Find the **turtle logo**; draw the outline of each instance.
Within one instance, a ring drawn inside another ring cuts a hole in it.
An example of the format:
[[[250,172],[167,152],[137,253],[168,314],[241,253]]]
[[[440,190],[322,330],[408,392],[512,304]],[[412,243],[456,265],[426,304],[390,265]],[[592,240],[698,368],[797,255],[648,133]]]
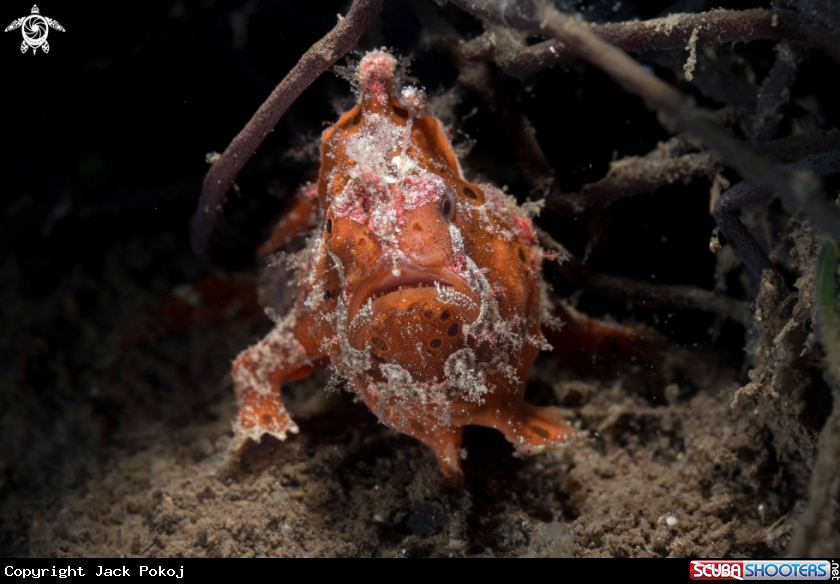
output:
[[[50,48],[47,39],[49,27],[65,33],[65,30],[57,21],[40,15],[40,11],[37,5],[33,5],[30,16],[20,18],[14,21],[6,28],[4,32],[11,31],[22,27],[23,41],[20,48],[22,53],[25,53],[30,46],[35,54],[38,48],[42,49],[44,53],[48,53]]]

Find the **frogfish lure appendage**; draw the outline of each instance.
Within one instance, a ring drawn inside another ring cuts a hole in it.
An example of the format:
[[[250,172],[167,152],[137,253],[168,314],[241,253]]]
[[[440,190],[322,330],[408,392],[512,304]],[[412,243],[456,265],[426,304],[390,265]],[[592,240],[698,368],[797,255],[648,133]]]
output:
[[[580,435],[554,408],[533,406],[524,401],[525,381],[539,351],[547,346],[540,325],[545,312],[541,263],[543,258],[528,214],[512,198],[491,185],[468,183],[440,122],[427,112],[425,91],[416,87],[397,87],[397,60],[385,51],[373,51],[364,56],[357,67],[358,103],[322,134],[320,169],[315,187],[297,200],[299,214],[318,205],[308,245],[297,262],[299,293],[294,306],[263,340],[239,354],[233,365],[234,386],[240,407],[235,433],[242,440],[270,434],[282,440],[298,430],[281,402],[281,382],[300,379],[318,368],[330,367],[386,425],[421,440],[436,452],[446,480],[461,484],[462,427],[475,424],[498,429],[522,453],[534,453],[573,441]]]

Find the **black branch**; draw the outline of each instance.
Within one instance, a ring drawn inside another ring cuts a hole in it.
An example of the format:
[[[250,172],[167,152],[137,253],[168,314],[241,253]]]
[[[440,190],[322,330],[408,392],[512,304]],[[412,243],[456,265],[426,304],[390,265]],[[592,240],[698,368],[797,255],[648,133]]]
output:
[[[212,235],[223,211],[228,190],[241,169],[273,129],[290,106],[311,83],[343,56],[353,48],[374,18],[380,13],[384,0],[354,0],[351,10],[330,32],[310,48],[274,90],[245,126],[213,164],[205,177],[197,210],[191,221],[191,242],[194,252],[203,255],[209,252]]]

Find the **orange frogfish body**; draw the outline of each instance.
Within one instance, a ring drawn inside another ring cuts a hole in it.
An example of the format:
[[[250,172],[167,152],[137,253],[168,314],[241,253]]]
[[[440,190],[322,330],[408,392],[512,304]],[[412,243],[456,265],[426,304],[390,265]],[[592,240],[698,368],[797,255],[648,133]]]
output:
[[[293,308],[262,341],[240,354],[233,365],[233,380],[241,411],[235,429],[238,437],[259,440],[266,432],[282,440],[298,429],[281,403],[281,382],[300,379],[318,368],[330,366],[386,425],[421,440],[436,452],[446,480],[461,484],[462,431],[467,424],[497,428],[521,452],[534,453],[572,441],[579,435],[554,408],[532,406],[524,401],[526,379],[539,351],[549,347],[540,328],[546,312],[540,266],[544,255],[538,246],[530,217],[513,199],[492,186],[467,182],[441,124],[427,112],[424,92],[414,87],[397,87],[395,58],[386,52],[370,52],[357,65],[359,102],[323,134],[318,185],[301,198],[299,215],[318,201],[318,223],[298,261],[300,292]]]

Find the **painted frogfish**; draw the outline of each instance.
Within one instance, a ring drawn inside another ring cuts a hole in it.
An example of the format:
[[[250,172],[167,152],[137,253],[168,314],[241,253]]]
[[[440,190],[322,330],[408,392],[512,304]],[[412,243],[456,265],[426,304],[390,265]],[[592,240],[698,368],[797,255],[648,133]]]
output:
[[[435,451],[445,479],[460,485],[463,426],[478,425],[499,429],[520,453],[536,453],[575,441],[580,434],[552,407],[537,407],[524,401],[526,379],[539,352],[549,347],[542,330],[549,318],[541,266],[544,255],[537,242],[529,212],[493,185],[467,182],[442,124],[428,112],[424,90],[400,85],[396,58],[384,51],[366,53],[355,71],[359,102],[323,133],[318,181],[302,190],[295,207],[279,225],[286,233],[307,227],[309,216],[315,219],[306,247],[296,258],[298,293],[293,306],[265,338],[236,357],[232,374],[240,413],[234,431],[241,441],[269,434],[281,440],[299,431],[280,399],[282,382],[302,379],[318,368],[330,367],[385,425],[418,439]]]

